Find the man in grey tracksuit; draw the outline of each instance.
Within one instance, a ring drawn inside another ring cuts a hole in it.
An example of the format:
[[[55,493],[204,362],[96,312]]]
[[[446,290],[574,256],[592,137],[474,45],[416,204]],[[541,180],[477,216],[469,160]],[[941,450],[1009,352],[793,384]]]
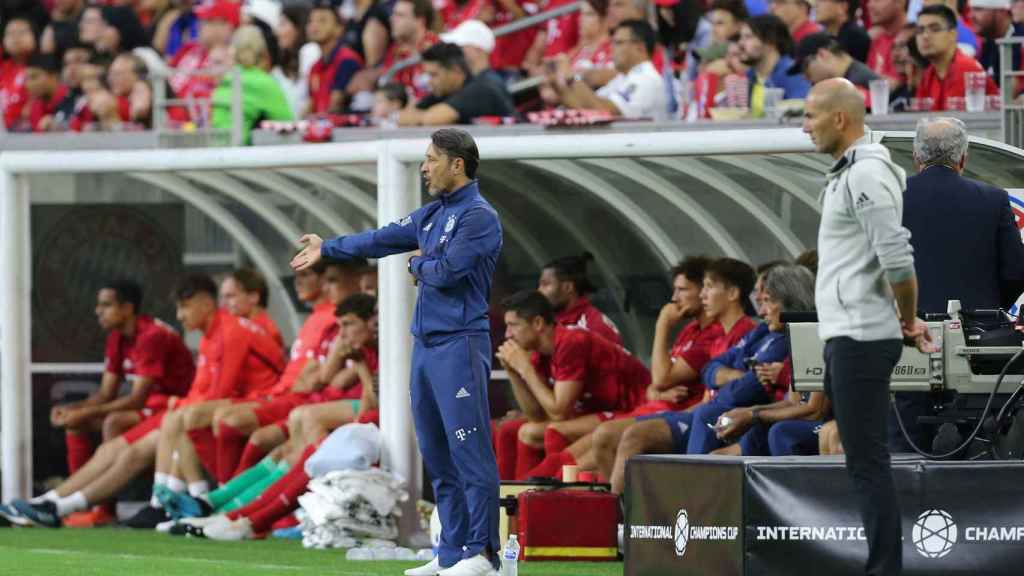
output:
[[[925,324],[916,317],[917,284],[908,232],[901,224],[905,172],[891,161],[887,148],[873,142],[864,127],[864,100],[854,85],[844,79],[831,79],[815,85],[806,102],[804,128],[820,152],[831,154],[836,161],[827,175],[827,184],[820,197],[822,216],[818,239],[819,263],[815,297],[819,320],[819,335],[825,343],[825,389],[831,400],[847,458],[846,466],[855,489],[869,547],[866,575],[896,575],[902,570],[902,547],[900,518],[887,447],[888,408],[890,376],[902,352],[902,339],[912,339],[922,351],[932,348]]]

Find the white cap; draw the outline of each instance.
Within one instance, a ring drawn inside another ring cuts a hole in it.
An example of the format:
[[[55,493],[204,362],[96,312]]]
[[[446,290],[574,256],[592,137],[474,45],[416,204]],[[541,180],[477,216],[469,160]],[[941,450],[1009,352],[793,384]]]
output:
[[[492,52],[495,46],[495,37],[489,26],[478,20],[466,20],[460,24],[450,32],[440,36],[441,40],[445,42],[455,44],[461,47],[470,46],[477,47],[488,53]]]
[[[257,18],[275,29],[279,24],[282,12],[282,7],[280,2],[272,0],[248,0],[243,8],[244,14],[252,18]]]
[[[970,0],[969,4],[971,8],[973,8],[1003,10],[1011,10],[1011,0]]]

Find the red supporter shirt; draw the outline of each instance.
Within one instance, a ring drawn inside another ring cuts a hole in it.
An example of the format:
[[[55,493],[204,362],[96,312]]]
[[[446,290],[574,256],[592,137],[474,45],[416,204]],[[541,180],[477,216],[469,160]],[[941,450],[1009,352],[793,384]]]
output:
[[[892,60],[892,51],[896,36],[883,32],[871,41],[871,45],[867,57],[867,64],[872,71],[881,76],[893,79],[899,79],[900,73],[896,68]]]
[[[89,130],[93,124],[97,121],[91,109],[88,105],[88,99],[82,96],[76,104],[75,111],[69,122],[68,127],[70,131],[79,132]],[[127,123],[130,119],[130,101],[125,97],[117,97],[118,114],[121,121]]]
[[[251,398],[263,395],[277,382],[284,368],[283,350],[258,325],[246,319],[236,317],[222,310],[218,310],[214,319],[200,342],[196,373],[189,395],[177,405],[182,406],[218,399],[237,398]]]
[[[0,109],[3,113],[3,120],[6,128],[13,128],[15,123],[22,118],[23,109],[28,99],[27,91],[24,84],[25,76],[25,67],[11,60],[0,61]]]
[[[259,326],[273,339],[281,346],[284,346],[283,338],[278,327],[265,309],[250,320]]]
[[[51,116],[55,113],[58,106],[64,99],[68,91],[67,87],[59,83],[56,90],[49,100],[45,101],[38,99],[32,99],[28,101],[29,111],[29,122],[33,132],[37,132],[42,131],[41,122],[46,116]]]
[[[579,72],[594,69],[613,68],[614,64],[612,54],[612,46],[610,37],[606,39],[592,49],[586,49],[581,45],[577,45],[570,56],[570,60],[573,70]]]
[[[546,32],[544,58],[552,58],[562,54],[568,54],[578,44],[579,36],[579,11],[574,12],[546,21]],[[565,5],[575,3],[575,0],[549,0],[542,10],[547,11]]]
[[[930,64],[925,70],[916,93],[916,98],[931,98],[933,102],[931,110],[936,111],[947,110],[947,98],[955,97],[964,98],[966,93],[965,74],[969,72],[985,72],[978,61],[957,49],[944,78],[939,77],[934,65]],[[998,88],[991,78],[987,77],[986,93],[991,95],[998,94]]]
[[[498,70],[509,69],[517,69],[521,67],[526,54],[532,46],[539,31],[539,26],[534,26],[495,38],[495,47],[491,54],[490,64],[492,69]],[[514,14],[504,9],[500,2],[495,4],[496,13],[491,27],[496,28],[508,24],[516,19]],[[517,0],[517,4],[524,8],[529,16],[537,7],[528,0]]]
[[[182,98],[192,97],[199,98],[210,98],[217,84],[217,79],[212,77],[178,74],[169,77],[169,83],[177,97]],[[183,72],[193,72],[207,68],[209,63],[209,51],[201,45],[193,42],[182,47],[171,61],[171,66]]]
[[[435,10],[441,17],[444,29],[448,31],[454,30],[458,25],[467,20],[476,19],[480,19],[480,15],[483,9],[491,5],[491,0],[468,0],[460,4],[455,0],[433,0]]]
[[[394,81],[402,84],[411,89],[418,100],[430,93],[429,78],[423,71],[421,63],[400,70],[394,77]],[[422,52],[439,41],[438,35],[428,31],[418,45],[412,50],[400,47],[397,43],[392,43],[385,54],[382,65],[384,70],[390,69],[394,64],[414,55]]]
[[[621,335],[613,322],[597,308],[592,305],[588,298],[582,297],[577,300],[576,304],[557,313],[555,317],[556,323],[562,326],[579,328],[591,331],[616,344],[622,345]]]
[[[277,396],[289,393],[296,380],[309,360],[315,360],[318,356],[323,334],[329,327],[336,324],[334,316],[335,305],[325,300],[314,307],[312,312],[307,318],[300,329],[291,347],[289,360],[280,378],[274,386],[265,392],[266,396]]]
[[[345,90],[351,78],[363,65],[363,61],[360,55],[339,40],[334,49],[315,63],[310,72],[309,79],[309,91],[314,114],[321,114],[330,112],[331,97],[332,92]]]
[[[185,397],[189,392],[195,373],[195,367],[191,353],[178,333],[170,325],[141,314],[136,320],[135,332],[131,338],[116,330],[107,336],[104,371],[132,382],[140,378],[152,379],[145,406],[154,409],[164,409],[170,396]]]
[[[555,326],[554,349],[552,356],[544,356],[534,352],[530,360],[541,378],[552,383],[574,381],[583,383],[582,395],[577,399],[575,413],[581,415],[608,412],[628,412],[642,402],[651,379],[649,371],[642,363],[623,348],[587,330],[571,327]]]
[[[815,22],[809,19],[802,24],[802,25],[791,31],[791,34],[794,44],[798,44],[804,37],[821,31],[821,27]]]

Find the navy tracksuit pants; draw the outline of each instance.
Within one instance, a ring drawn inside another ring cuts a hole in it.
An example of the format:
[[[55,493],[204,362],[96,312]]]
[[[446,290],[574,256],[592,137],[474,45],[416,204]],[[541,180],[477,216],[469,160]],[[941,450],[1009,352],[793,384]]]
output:
[[[498,523],[499,477],[491,440],[490,417],[487,389],[490,376],[491,347],[489,334],[458,336],[439,344],[428,346],[416,340],[412,358],[411,391],[412,412],[419,445],[437,500],[442,529],[438,555],[441,567],[450,567],[460,560],[484,553],[495,564],[500,550]]]

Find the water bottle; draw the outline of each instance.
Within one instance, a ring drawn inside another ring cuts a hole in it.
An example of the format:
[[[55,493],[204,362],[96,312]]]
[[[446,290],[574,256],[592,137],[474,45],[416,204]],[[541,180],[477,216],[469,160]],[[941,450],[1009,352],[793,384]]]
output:
[[[502,555],[501,576],[518,576],[518,569],[517,565],[520,548],[516,535],[509,535],[509,536],[503,551]]]

